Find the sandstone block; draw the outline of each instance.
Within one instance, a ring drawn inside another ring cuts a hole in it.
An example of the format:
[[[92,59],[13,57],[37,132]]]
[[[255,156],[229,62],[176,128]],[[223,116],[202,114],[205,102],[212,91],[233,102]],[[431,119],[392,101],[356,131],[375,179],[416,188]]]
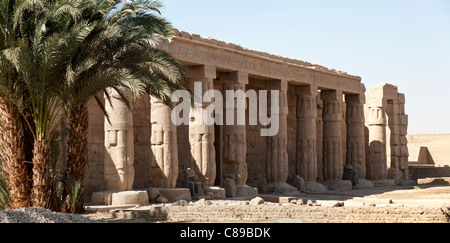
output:
[[[161,194],[157,188],[148,188],[147,191],[150,203],[151,202],[152,202],[156,200]]]
[[[236,185],[236,196],[241,197],[249,197],[258,195],[258,188],[254,188],[247,185]]]
[[[180,200],[192,201],[192,199],[190,191],[188,188],[158,188],[159,193],[166,198],[167,198],[169,202],[174,202]]]
[[[353,188],[352,183],[351,181],[347,180],[333,180],[329,181],[326,181],[320,182],[324,185],[330,190],[350,190]]]
[[[214,186],[207,186],[202,189],[204,190],[206,195],[211,194],[212,194],[214,199],[222,199],[226,198],[226,193],[224,188],[222,188]]]
[[[257,197],[255,198],[250,201],[250,205],[255,206],[261,205],[264,204],[264,199],[260,197]]]
[[[111,205],[115,206],[118,205],[137,204],[143,206],[148,205],[149,201],[148,195],[147,191],[124,191],[122,192],[118,192],[112,193],[112,196]]]
[[[358,189],[369,188],[373,188],[375,186],[373,182],[369,180],[363,179],[359,179],[359,182],[357,186]]]
[[[224,187],[226,192],[226,196],[229,197],[235,197],[237,195],[236,192],[236,187],[235,183],[233,179],[227,178],[224,182]]]
[[[316,193],[319,192],[323,192],[327,191],[327,188],[323,185],[319,183],[313,182],[306,182],[305,185],[305,191],[308,192]]]
[[[111,205],[112,203],[112,193],[115,193],[111,191],[104,191],[102,192],[94,192],[92,195],[91,200],[91,204],[94,205]]]
[[[396,186],[396,184],[395,180],[389,179],[382,179],[384,180],[379,180],[373,181],[375,187],[389,187]]]

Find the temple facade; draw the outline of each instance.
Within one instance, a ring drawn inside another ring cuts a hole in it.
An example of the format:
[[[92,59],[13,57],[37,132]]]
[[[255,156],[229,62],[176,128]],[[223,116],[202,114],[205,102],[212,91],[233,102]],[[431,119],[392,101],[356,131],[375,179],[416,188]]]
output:
[[[92,192],[143,189],[151,187],[164,188],[178,188],[189,187],[186,183],[187,178],[195,177],[199,185],[207,190],[211,188],[233,188],[232,196],[243,196],[261,193],[292,194],[300,190],[319,191],[354,187],[350,181],[344,179],[344,168],[349,167],[355,171],[360,186],[376,186],[377,182],[390,180],[397,184],[408,179],[407,118],[404,107],[405,96],[399,93],[396,86],[385,84],[374,87],[366,95],[366,89],[360,77],[306,62],[246,49],[240,46],[175,30],[175,36],[171,43],[162,43],[157,47],[171,54],[182,62],[186,69],[185,85],[193,91],[195,83],[201,84],[203,95],[209,90],[216,90],[223,94],[227,91],[255,92],[258,101],[266,101],[268,118],[275,115],[279,118],[277,133],[273,136],[262,136],[261,131],[271,126],[263,122],[250,123],[251,112],[261,111],[261,107],[254,107],[249,105],[216,107],[216,116],[235,116],[235,121],[239,120],[239,114],[245,114],[245,119],[230,125],[199,122],[175,126],[171,120],[172,110],[154,98],[143,96],[133,102],[132,111],[126,109],[112,93],[113,106],[106,105],[112,123],[107,122],[101,111],[93,101],[89,109],[89,163],[85,179],[87,200]],[[207,108],[217,99],[223,99],[223,104],[236,104],[234,99],[213,95],[209,102],[203,102],[201,108]],[[270,99],[272,90],[278,91],[279,99]],[[279,109],[273,111],[270,106],[275,102]],[[269,91],[266,98],[261,95],[263,90]],[[191,112],[189,120],[193,121],[195,112]]]

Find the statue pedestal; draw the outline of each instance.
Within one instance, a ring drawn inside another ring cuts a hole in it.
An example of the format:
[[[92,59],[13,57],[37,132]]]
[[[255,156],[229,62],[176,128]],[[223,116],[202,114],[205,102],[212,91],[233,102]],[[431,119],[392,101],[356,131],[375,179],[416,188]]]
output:
[[[110,206],[129,205],[134,205],[147,206],[149,203],[149,199],[147,191],[124,191],[120,192],[116,191],[105,191],[101,192],[95,192],[92,194],[91,205],[106,205]]]
[[[156,188],[158,189],[160,194],[166,198],[167,198],[169,202],[174,202],[180,200],[192,201],[191,193],[189,188]]]
[[[352,190],[353,188],[352,182],[348,180],[326,180],[328,181],[319,182],[324,185],[330,190]]]

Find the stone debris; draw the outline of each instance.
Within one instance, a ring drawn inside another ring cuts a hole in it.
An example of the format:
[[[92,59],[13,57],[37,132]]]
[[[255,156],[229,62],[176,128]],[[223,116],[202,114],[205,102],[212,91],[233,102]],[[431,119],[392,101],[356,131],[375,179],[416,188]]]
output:
[[[0,223],[100,223],[99,221],[93,220],[76,214],[58,213],[47,209],[35,207],[26,208],[13,210],[0,210]]]
[[[255,206],[261,205],[264,204],[264,199],[260,197],[257,197],[255,198],[250,201],[250,205]]]

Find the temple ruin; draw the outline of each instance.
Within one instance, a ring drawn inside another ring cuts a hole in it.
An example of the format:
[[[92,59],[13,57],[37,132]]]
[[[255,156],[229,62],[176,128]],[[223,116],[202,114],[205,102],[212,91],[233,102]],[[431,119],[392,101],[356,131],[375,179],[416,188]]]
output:
[[[181,61],[186,69],[185,85],[192,90],[194,82],[202,82],[203,92],[214,89],[223,93],[227,90],[257,91],[264,90],[279,90],[279,130],[276,136],[262,137],[260,131],[266,125],[220,125],[194,124],[175,126],[170,120],[171,110],[156,99],[144,96],[133,102],[131,112],[112,94],[113,107],[107,105],[111,123],[106,120],[94,101],[89,106],[89,163],[85,178],[85,189],[88,201],[92,192],[117,191],[126,191],[153,187],[170,190],[189,188],[191,195],[200,197],[251,196],[259,194],[294,194],[304,190],[313,192],[337,189],[351,189],[354,185],[348,180],[343,180],[345,166],[351,166],[357,174],[360,187],[378,186],[381,182],[399,184],[408,180],[407,116],[405,112],[405,98],[394,85],[383,84],[370,89],[368,93],[360,77],[306,62],[246,49],[237,45],[176,30],[172,43],[161,43],[158,48],[166,51]],[[251,108],[237,106],[233,108],[225,107],[223,114],[235,114],[245,112],[247,119]],[[204,102],[203,109],[210,104]]]

